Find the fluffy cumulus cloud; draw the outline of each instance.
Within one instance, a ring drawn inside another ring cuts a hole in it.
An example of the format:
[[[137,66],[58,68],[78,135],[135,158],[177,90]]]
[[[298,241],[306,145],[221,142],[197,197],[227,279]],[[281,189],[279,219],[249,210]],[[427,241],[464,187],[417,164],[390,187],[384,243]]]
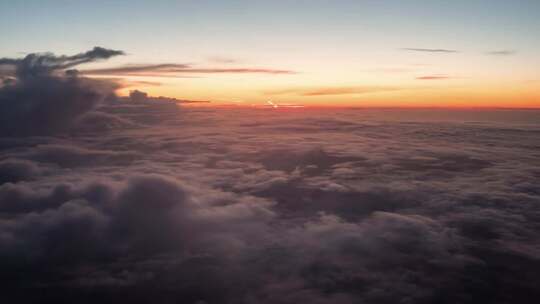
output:
[[[57,73],[74,65],[118,53],[101,50],[67,57],[45,56],[28,78],[51,79],[52,87],[42,95],[31,93],[37,86],[18,74],[14,83],[1,89],[2,106],[19,115],[38,115],[40,122],[21,122],[2,117],[2,123],[19,128],[3,129],[0,144],[0,273],[3,299],[11,303],[496,303],[535,303],[540,295],[537,286],[540,281],[540,197],[539,112],[530,111],[452,112],[421,110],[381,110],[253,109],[185,108],[180,111],[176,103],[164,98],[109,98],[85,110],[63,113],[53,112],[52,95],[63,96],[66,103],[83,104],[86,79]],[[24,105],[43,105],[44,109],[28,114],[8,102],[22,98]],[[47,127],[59,117],[72,117],[61,126]],[[25,59],[8,61],[18,68]]]

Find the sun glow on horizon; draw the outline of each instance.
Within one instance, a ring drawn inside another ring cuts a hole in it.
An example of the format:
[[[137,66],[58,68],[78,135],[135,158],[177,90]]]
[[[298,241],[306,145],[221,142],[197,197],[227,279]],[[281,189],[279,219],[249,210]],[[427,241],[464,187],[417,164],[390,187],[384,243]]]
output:
[[[538,56],[540,49],[540,22],[537,13],[540,9],[540,2],[527,0],[516,4],[509,1],[409,1],[312,1],[309,6],[303,1],[279,1],[272,3],[239,0],[225,3],[169,2],[152,5],[142,2],[132,3],[128,9],[120,3],[108,3],[105,10],[96,10],[93,3],[82,3],[76,7],[53,2],[44,8],[40,2],[0,4],[0,34],[6,42],[0,49],[0,57],[13,58],[32,51],[50,51],[58,55],[75,54],[96,44],[109,48],[123,50],[123,55],[109,60],[81,65],[79,73],[87,77],[114,79],[120,86],[118,94],[126,95],[135,88],[156,96],[166,96],[181,99],[211,101],[213,105],[236,104],[240,105],[265,104],[269,99],[288,104],[301,104],[306,106],[413,107],[540,107],[540,63]],[[270,18],[260,18],[262,12]]]

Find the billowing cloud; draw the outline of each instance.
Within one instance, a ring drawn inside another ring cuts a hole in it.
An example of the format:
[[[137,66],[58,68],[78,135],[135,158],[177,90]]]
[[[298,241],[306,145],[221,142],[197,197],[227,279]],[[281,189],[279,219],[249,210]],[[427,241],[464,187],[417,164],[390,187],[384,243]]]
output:
[[[49,77],[54,71],[61,70],[65,70],[82,64],[100,60],[108,59],[115,56],[124,55],[123,51],[108,49],[100,47],[94,47],[92,50],[74,55],[70,56],[57,56],[51,53],[34,53],[26,55],[25,57],[20,59],[6,58],[0,58],[0,65],[14,66],[16,77],[20,80],[24,80],[33,77]]]
[[[74,70],[67,70],[65,76],[59,73],[81,64],[104,59],[123,54],[122,51],[111,50],[100,47],[96,47],[90,51],[70,56],[56,56],[50,53],[40,54],[30,54],[21,59],[4,58],[0,59],[0,65],[7,66],[13,68],[15,79],[0,87],[0,135],[39,135],[59,132],[67,129],[78,117],[94,108],[98,103],[106,97],[114,94],[115,83],[80,78]]]

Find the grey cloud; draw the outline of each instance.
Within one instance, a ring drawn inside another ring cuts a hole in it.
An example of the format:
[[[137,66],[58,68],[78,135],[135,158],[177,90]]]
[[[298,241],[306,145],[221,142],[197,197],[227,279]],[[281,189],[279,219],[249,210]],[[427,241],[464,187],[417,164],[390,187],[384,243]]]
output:
[[[100,150],[91,149],[70,145],[65,145],[52,144],[48,145],[39,145],[33,149],[28,153],[22,153],[18,156],[41,162],[54,164],[64,167],[93,166],[106,165],[110,166],[113,165],[127,165],[137,158],[137,153],[129,151],[122,151]]]
[[[74,67],[78,65],[95,61],[100,60],[108,59],[115,56],[124,55],[123,51],[107,49],[100,47],[94,47],[92,50],[74,55],[70,56],[56,56],[51,53],[34,53],[26,55],[23,59],[4,58],[0,58],[0,65],[15,66],[15,74],[18,79],[23,80],[33,77],[37,77],[50,76],[52,72],[59,70],[63,70]]]
[[[459,53],[459,51],[457,50],[449,49],[445,49],[427,48],[402,48],[401,50],[418,52],[435,53]]]
[[[490,51],[486,52],[487,55],[500,56],[511,56],[517,54],[517,51],[513,50],[498,50],[496,51]]]
[[[16,80],[3,85],[0,89],[0,134],[11,136],[26,135],[45,135],[65,131],[70,127],[76,118],[92,109],[102,100],[106,97],[113,94],[116,87],[115,83],[79,78],[76,73],[70,73],[66,76],[58,75],[57,72],[82,64],[123,54],[123,52],[96,47],[90,51],[70,56],[56,56],[50,53],[40,54],[30,54],[21,59],[4,58],[0,59],[0,65],[14,67]]]
[[[11,182],[15,182],[32,179],[37,177],[42,174],[43,169],[39,166],[33,162],[24,160],[14,159],[8,159],[0,160],[0,185],[4,183]]]
[[[3,280],[8,280],[17,287],[19,276],[24,276],[29,284],[35,283],[52,285],[56,283],[71,284],[85,277],[83,268],[89,267],[90,273],[101,270],[113,272],[116,263],[137,263],[139,259],[157,260],[161,257],[180,261],[190,259],[192,255],[217,254],[230,254],[244,246],[241,238],[250,238],[250,233],[263,233],[265,222],[272,218],[273,214],[265,205],[232,201],[226,205],[227,196],[215,191],[209,191],[210,196],[196,195],[198,191],[171,178],[155,175],[133,176],[123,183],[90,183],[83,187],[59,186],[50,191],[40,191],[21,185],[8,184],[0,188],[0,207],[4,216],[0,222],[2,252],[2,258],[11,264],[1,276]],[[45,264],[50,276],[45,282],[35,270]],[[67,270],[73,274],[66,277],[62,274]],[[251,227],[248,231],[241,231],[246,227]],[[159,269],[148,269],[154,272]],[[243,223],[240,227],[236,222]]]

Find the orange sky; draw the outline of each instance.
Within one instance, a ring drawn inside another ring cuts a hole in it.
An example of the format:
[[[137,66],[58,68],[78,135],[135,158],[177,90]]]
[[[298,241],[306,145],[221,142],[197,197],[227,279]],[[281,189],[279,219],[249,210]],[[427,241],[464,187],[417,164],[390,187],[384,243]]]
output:
[[[310,106],[406,107],[489,107],[522,108],[540,108],[540,92],[538,88],[540,82],[533,81],[518,83],[468,83],[469,80],[449,79],[419,80],[415,83],[379,85],[356,85],[347,83],[343,85],[339,84],[312,86],[298,84],[293,80],[289,86],[286,80],[278,82],[271,86],[264,81],[257,81],[247,78],[234,80],[232,85],[229,81],[217,80],[203,80],[199,79],[177,80],[164,79],[162,84],[158,85],[153,84],[157,79],[137,77],[126,83],[126,87],[117,91],[121,95],[128,95],[130,90],[137,89],[147,92],[153,96],[165,96],[191,100],[208,100],[215,105],[225,105],[232,104],[243,106],[266,104],[269,100],[278,104],[294,104]],[[302,77],[297,75],[288,75],[287,78]],[[380,82],[385,83],[383,78]]]

